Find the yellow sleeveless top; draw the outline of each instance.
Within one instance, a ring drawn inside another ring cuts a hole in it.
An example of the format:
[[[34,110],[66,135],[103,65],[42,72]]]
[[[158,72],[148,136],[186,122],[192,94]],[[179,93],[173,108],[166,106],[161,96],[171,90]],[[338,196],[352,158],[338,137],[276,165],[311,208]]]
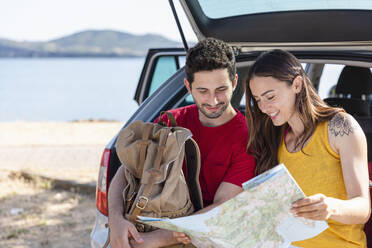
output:
[[[313,135],[303,149],[304,153],[300,151],[292,153],[288,152],[283,139],[278,151],[278,159],[279,163],[284,163],[287,168],[307,196],[321,193],[327,196],[345,200],[347,199],[347,194],[344,183],[341,164],[339,155],[332,150],[329,144],[328,137],[328,131],[327,126],[328,122],[321,122],[317,127]],[[292,245],[300,247],[341,247],[345,248],[350,247],[366,247],[366,238],[361,224],[355,225],[348,225],[329,219],[328,222],[329,228],[317,236],[313,238],[302,241],[294,242]]]

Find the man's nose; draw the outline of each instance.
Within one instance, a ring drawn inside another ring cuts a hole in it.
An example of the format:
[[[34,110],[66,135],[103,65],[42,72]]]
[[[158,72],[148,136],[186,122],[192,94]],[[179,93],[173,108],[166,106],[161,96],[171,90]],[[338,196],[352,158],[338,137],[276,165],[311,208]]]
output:
[[[211,93],[209,96],[208,101],[208,105],[209,103],[212,107],[213,106],[218,104],[218,99],[216,94],[215,93]]]

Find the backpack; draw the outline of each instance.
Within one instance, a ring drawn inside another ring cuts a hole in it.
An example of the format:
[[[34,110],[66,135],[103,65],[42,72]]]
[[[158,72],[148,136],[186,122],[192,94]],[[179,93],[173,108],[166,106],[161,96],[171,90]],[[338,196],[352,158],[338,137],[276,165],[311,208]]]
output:
[[[197,144],[191,137],[191,131],[182,127],[178,127],[174,116],[168,112],[161,112],[158,123],[145,123],[139,120],[135,121],[125,128],[120,131],[116,144],[116,150],[118,157],[124,168],[125,179],[127,184],[123,192],[125,218],[133,223],[139,232],[148,232],[156,229],[156,228],[136,222],[138,215],[162,218],[175,218],[189,215],[198,210],[203,208],[203,204],[199,182],[200,160],[200,152]],[[162,118],[165,113],[171,124],[171,128],[167,126]],[[186,164],[186,180],[182,170],[184,160]]]

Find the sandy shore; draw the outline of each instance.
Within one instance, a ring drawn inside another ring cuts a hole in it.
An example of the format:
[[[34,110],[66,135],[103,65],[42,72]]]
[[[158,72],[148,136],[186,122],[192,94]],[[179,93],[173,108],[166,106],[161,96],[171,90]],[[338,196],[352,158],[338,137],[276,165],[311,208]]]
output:
[[[94,224],[95,212],[95,199],[94,195],[87,195],[66,191],[49,189],[47,184],[29,182],[17,177],[12,177],[12,173],[0,171],[0,247],[5,248],[63,248],[67,247],[80,248],[85,248],[89,247],[90,241],[89,235]]]
[[[16,171],[23,170],[53,178],[73,180],[80,182],[95,182],[97,178],[100,160],[104,147],[122,127],[124,123],[116,122],[76,122],[56,123],[15,122],[11,123],[0,123],[0,231],[0,247],[24,248],[49,247],[53,248],[72,247],[89,247],[91,229],[94,223],[95,207],[95,195],[87,195],[66,191],[50,189],[48,184],[42,181],[36,184],[14,176]]]
[[[120,122],[15,122],[2,122],[0,126],[0,170],[6,171],[25,170],[38,173],[47,176],[58,177],[56,178],[75,180],[81,182],[90,182],[95,181],[98,175],[99,164],[104,147],[115,135],[124,124]]]

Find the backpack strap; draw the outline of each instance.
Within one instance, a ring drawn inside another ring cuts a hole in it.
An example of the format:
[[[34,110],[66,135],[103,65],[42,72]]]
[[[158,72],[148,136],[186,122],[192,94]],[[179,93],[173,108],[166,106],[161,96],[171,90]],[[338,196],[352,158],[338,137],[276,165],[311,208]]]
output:
[[[186,173],[186,178],[187,184],[189,188],[190,198],[194,206],[195,212],[203,208],[203,203],[201,190],[199,180],[200,168],[201,164],[200,159],[200,151],[198,146],[194,139],[191,138],[186,141],[185,146],[185,151]]]
[[[168,129],[162,129],[161,132],[159,140],[159,144],[157,148],[157,153],[155,159],[153,168],[149,169],[148,172],[150,173],[151,177],[149,183],[144,186],[144,189],[141,196],[139,196],[136,204],[134,209],[129,218],[129,219],[133,224],[137,219],[137,217],[146,206],[149,200],[148,198],[151,194],[152,188],[155,183],[157,178],[161,175],[160,168],[161,162],[166,146],[167,139],[170,132],[170,130]]]
[[[139,184],[134,184],[134,186],[130,187],[131,185],[129,184],[128,183],[123,192],[123,199],[125,199],[124,208],[124,212],[125,214],[129,213],[130,210],[132,206],[134,200],[135,200],[137,193],[139,189]],[[127,192],[128,192],[126,195],[124,194]]]
[[[147,153],[147,149],[151,142],[150,142],[149,138],[151,133],[153,129],[153,125],[146,125],[143,130],[142,137],[142,141],[141,139],[138,143],[139,151],[139,156],[138,171],[142,174]],[[140,187],[139,183],[133,187],[129,184],[128,183],[126,187],[124,190],[125,193],[127,190],[127,197],[123,197],[125,200],[125,209],[124,213],[128,213],[137,194]]]
[[[139,150],[139,170],[138,170],[142,175],[147,152],[147,149],[151,142],[150,142],[149,138],[154,126],[152,125],[146,125],[144,128],[142,136],[142,140],[138,142]]]
[[[162,118],[164,114],[167,116],[170,123],[170,126],[173,127],[177,127],[178,125],[176,120],[172,113],[166,111],[162,111],[159,116],[158,120],[158,124],[162,125],[163,126],[167,126],[167,123],[164,122]]]
[[[186,175],[186,179],[190,194],[191,200],[194,206],[195,212],[203,208],[203,203],[201,190],[199,180],[200,168],[201,164],[200,159],[200,151],[198,146],[194,139],[191,138],[186,141],[185,146],[185,155]],[[172,127],[177,127],[178,125],[176,120],[172,113],[163,110],[160,114],[158,123],[166,126],[162,118],[163,114],[167,115],[169,121]]]

